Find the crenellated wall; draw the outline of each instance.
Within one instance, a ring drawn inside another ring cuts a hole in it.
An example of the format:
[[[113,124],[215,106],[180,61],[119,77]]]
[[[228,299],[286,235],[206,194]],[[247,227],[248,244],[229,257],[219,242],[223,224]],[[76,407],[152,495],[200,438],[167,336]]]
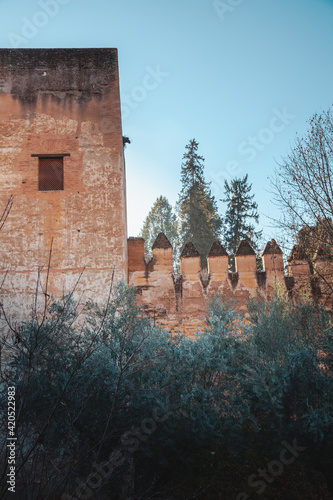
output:
[[[314,301],[324,304],[326,308],[331,308],[331,290],[330,286],[333,282],[333,265],[322,248],[318,251],[313,263],[314,273],[310,274],[310,266],[299,246],[295,245],[288,259],[288,275],[285,277],[283,253],[274,239],[267,243],[262,255],[263,271],[258,271],[255,252],[245,240],[240,243],[235,255],[236,273],[229,273],[228,254],[219,241],[214,242],[207,257],[208,273],[202,273],[200,263],[200,256],[192,242],[186,244],[180,257],[180,267],[181,273],[178,277],[173,274],[172,255],[172,247],[165,235],[160,232],[152,248],[152,259],[145,261],[143,238],[128,238],[128,258],[129,262],[128,277],[129,283],[137,288],[138,301],[151,316],[161,324],[172,329],[179,329],[191,336],[203,323],[208,298],[219,292],[226,297],[235,299],[238,308],[246,311],[246,305],[249,298],[254,298],[259,294],[269,297],[275,284],[280,283],[289,293],[291,299],[295,300],[300,293],[310,293]]]

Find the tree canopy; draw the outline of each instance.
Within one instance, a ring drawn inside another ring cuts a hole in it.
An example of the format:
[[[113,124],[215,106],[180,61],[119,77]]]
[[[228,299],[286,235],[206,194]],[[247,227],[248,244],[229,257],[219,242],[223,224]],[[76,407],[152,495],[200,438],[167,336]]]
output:
[[[15,326],[6,338],[0,337],[0,407],[5,409],[15,393],[17,415],[15,433],[21,446],[16,457],[16,497],[33,499],[106,498],[112,499],[147,498],[183,500],[187,498],[257,498],[259,480],[248,482],[248,478],[259,478],[262,464],[280,463],[282,445],[289,447],[288,464],[293,456],[289,446],[298,446],[297,469],[286,468],[279,481],[275,481],[275,467],[268,466],[266,487],[270,498],[330,498],[326,485],[332,485],[333,431],[332,322],[329,314],[307,301],[291,304],[283,290],[276,287],[271,301],[260,298],[249,303],[249,317],[246,323],[232,300],[218,294],[208,301],[204,329],[193,338],[164,330],[153,322],[136,303],[135,290],[120,282],[112,292],[107,305],[101,309],[92,303],[86,304],[84,310],[68,296],[57,302],[46,300],[46,311],[27,316],[27,321]],[[8,498],[8,439],[0,439],[0,498]],[[1,436],[8,436],[7,412],[3,411],[0,426]],[[313,470],[321,472],[316,485],[311,486]],[[14,341],[18,333],[21,340]]]
[[[247,240],[256,251],[258,248],[258,241],[262,235],[262,231],[255,231],[255,227],[252,221],[259,222],[258,206],[254,199],[254,194],[250,194],[252,187],[248,182],[248,176],[247,174],[242,178],[236,178],[232,180],[230,184],[225,180],[225,198],[222,200],[227,203],[227,207],[223,221],[224,225],[223,230],[224,242],[229,255],[229,259],[232,270],[234,270],[234,257],[237,247],[241,240]]]
[[[297,137],[291,151],[282,161],[277,170],[273,186],[276,201],[281,210],[282,217],[277,222],[280,227],[288,231],[293,238],[298,238],[299,233],[310,235],[312,243],[317,247],[321,245],[332,247],[333,243],[332,221],[333,217],[333,117],[332,110],[328,109],[320,114],[315,113],[309,121],[310,127],[306,134],[302,137]]]
[[[147,256],[151,255],[152,246],[157,236],[160,232],[164,233],[172,245],[174,258],[178,255],[178,229],[177,218],[167,198],[161,195],[156,200],[145,220],[141,231],[141,235],[145,240],[145,252]]]
[[[182,187],[179,194],[178,205],[178,215],[180,222],[180,235],[181,247],[190,241],[195,245],[201,257],[203,265],[205,265],[208,252],[211,245],[220,235],[222,226],[222,221],[218,213],[217,204],[215,199],[212,195],[209,186],[204,177],[204,158],[197,153],[198,149],[198,142],[193,138],[186,147],[186,151],[183,156],[183,162],[181,166],[181,179]]]

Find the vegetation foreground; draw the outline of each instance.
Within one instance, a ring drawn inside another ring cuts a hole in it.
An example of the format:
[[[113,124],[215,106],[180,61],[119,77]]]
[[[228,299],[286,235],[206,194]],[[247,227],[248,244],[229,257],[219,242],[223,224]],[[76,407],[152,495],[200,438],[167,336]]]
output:
[[[48,305],[44,315],[19,326],[3,343],[1,370],[1,407],[7,408],[7,388],[15,385],[17,451],[16,474],[16,496],[21,499],[181,499],[326,499],[333,498],[333,481],[331,470],[333,459],[333,326],[330,315],[305,298],[292,306],[283,292],[277,287],[270,302],[263,299],[249,302],[250,319],[245,322],[233,303],[218,295],[209,303],[205,328],[194,340],[180,334],[172,335],[155,324],[135,305],[135,290],[119,283],[104,311],[90,303],[83,309],[69,297]],[[14,497],[8,492],[7,461],[7,415],[4,410],[1,414],[1,498]],[[5,363],[6,354],[11,362]]]

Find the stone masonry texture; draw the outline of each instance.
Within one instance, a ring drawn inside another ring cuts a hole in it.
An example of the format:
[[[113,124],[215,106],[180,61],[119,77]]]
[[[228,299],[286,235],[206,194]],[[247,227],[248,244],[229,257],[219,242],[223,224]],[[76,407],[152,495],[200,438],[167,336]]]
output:
[[[36,288],[36,281],[39,268],[41,277],[40,290],[44,286],[51,241],[53,245],[48,294],[58,296],[71,291],[81,272],[85,268],[77,292],[102,303],[107,297],[113,269],[117,280],[127,278],[127,241],[125,195],[125,179],[121,122],[117,49],[0,49],[0,207],[4,209],[10,196],[13,195],[13,206],[0,233],[0,280],[6,277],[1,290],[1,299],[12,320],[18,319],[31,309]],[[38,155],[64,155],[64,189],[57,191],[38,191]]]
[[[274,286],[282,287],[294,302],[303,294],[310,295],[314,301],[330,309],[332,300],[333,264],[322,248],[317,254],[313,264],[314,271],[311,275],[309,263],[296,244],[288,258],[288,272],[286,276],[282,251],[274,239],[268,242],[262,254],[263,271],[258,271],[255,253],[247,241],[241,241],[235,255],[236,273],[229,273],[228,254],[219,241],[214,241],[207,257],[209,273],[201,271],[199,254],[193,243],[186,243],[180,257],[180,265],[181,275],[173,275],[172,246],[164,244],[164,238],[160,234],[153,245],[151,261],[147,264],[144,254],[144,241],[141,237],[128,239],[129,271],[129,284],[136,287],[137,299],[144,309],[154,320],[173,331],[177,329],[191,336],[195,334],[196,330],[204,327],[206,310],[209,299],[218,293],[224,298],[233,299],[237,310],[243,311],[247,318],[247,300],[261,297],[270,299]]]

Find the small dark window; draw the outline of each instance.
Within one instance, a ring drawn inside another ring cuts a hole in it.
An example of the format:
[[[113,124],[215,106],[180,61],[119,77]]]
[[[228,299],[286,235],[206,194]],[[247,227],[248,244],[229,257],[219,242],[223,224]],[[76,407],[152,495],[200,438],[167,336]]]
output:
[[[38,180],[38,191],[55,191],[64,189],[63,159],[62,155],[61,157],[39,157]]]

